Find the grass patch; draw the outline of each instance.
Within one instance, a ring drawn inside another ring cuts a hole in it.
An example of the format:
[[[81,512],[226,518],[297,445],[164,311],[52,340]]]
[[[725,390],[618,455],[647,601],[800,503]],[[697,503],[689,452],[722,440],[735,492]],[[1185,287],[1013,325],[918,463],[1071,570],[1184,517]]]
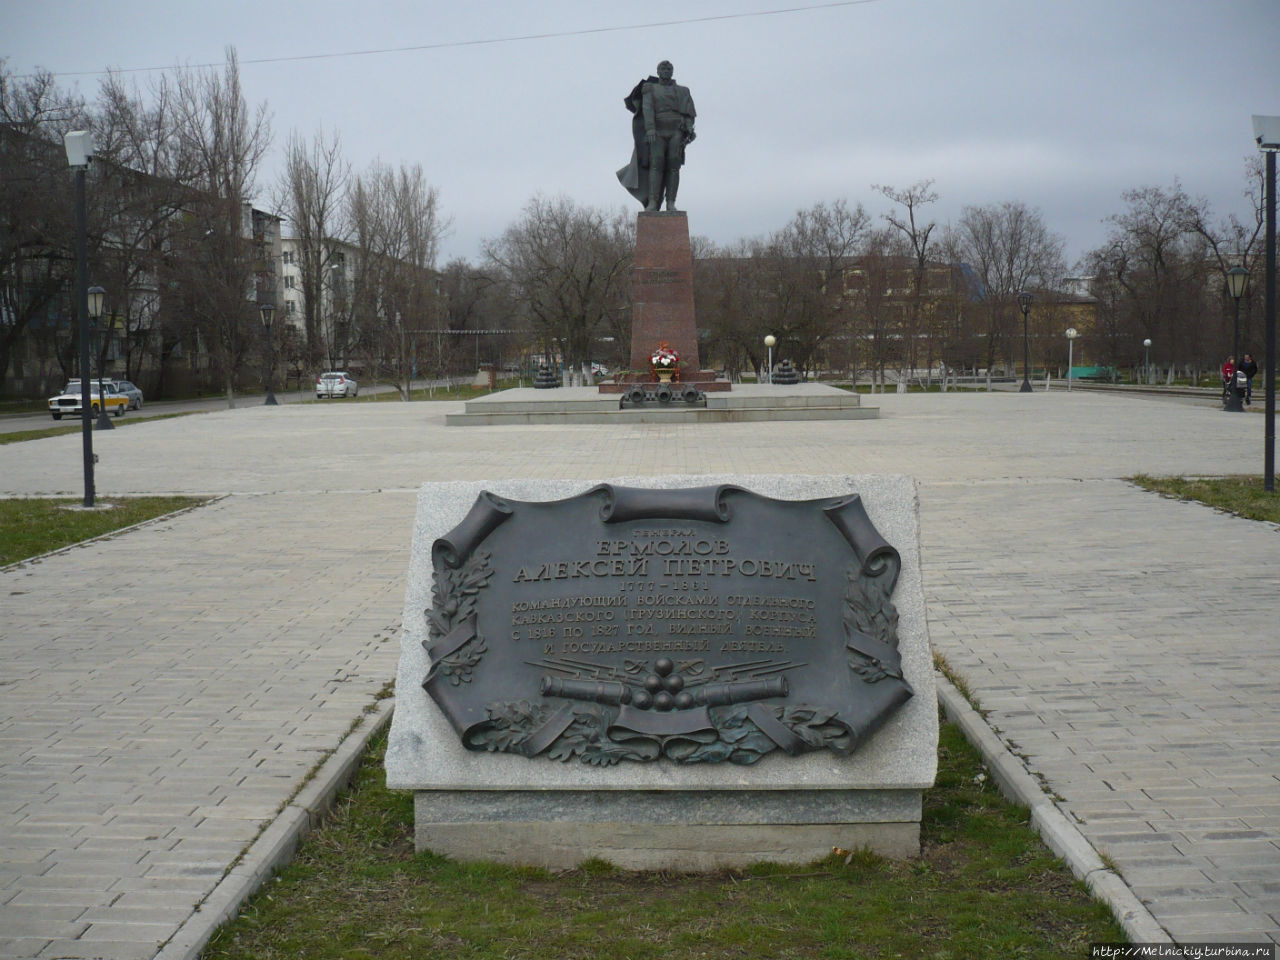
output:
[[[111,509],[94,510],[70,509],[82,505],[83,499],[60,499],[28,498],[0,499],[0,566],[5,566],[139,523],[206,502],[207,498],[180,496],[96,499],[97,505],[111,504]]]
[[[1089,942],[1124,940],[1123,931],[1030,831],[1027,810],[1006,803],[985,777],[977,755],[953,725],[943,723],[937,786],[925,795],[922,857],[901,863],[865,853],[831,857],[801,869],[762,864],[747,870],[696,874],[626,872],[594,859],[566,872],[458,862],[413,851],[412,793],[385,789],[382,763],[386,734],[379,734],[366,754],[352,790],[342,799],[327,823],[305,840],[295,860],[248,902],[237,919],[221,929],[202,955],[207,960],[269,960],[273,958],[511,958],[752,958],[1043,957],[1086,956]]]
[[[1197,501],[1224,512],[1245,518],[1280,524],[1280,493],[1264,491],[1262,477],[1234,476],[1214,478],[1151,477],[1145,474],[1129,478],[1132,483],[1143,488],[1174,499]]]
[[[973,709],[980,712],[980,707],[976,697],[967,682],[958,672],[953,669],[943,654],[935,651],[933,655],[934,668],[939,672],[950,682]]]
[[[0,445],[71,434],[80,434],[82,430],[82,422],[77,418],[72,424],[22,431],[0,432]],[[190,411],[188,412],[170,413],[151,416],[128,416],[112,419],[113,426],[117,428],[131,426],[136,424],[192,415],[201,411]]]

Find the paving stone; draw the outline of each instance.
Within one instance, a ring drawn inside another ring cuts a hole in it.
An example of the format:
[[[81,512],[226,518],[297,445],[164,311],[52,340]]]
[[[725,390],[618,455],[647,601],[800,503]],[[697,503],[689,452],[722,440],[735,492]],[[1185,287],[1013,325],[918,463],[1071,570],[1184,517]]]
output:
[[[106,940],[79,940],[57,939],[47,943],[40,953],[35,955],[36,960],[109,960],[149,960],[156,955],[157,945],[151,941],[127,940],[110,941]]]
[[[38,955],[50,942],[49,938],[39,937],[25,938],[0,934],[0,960],[27,960]]]
[[[94,438],[109,472],[111,493],[218,492],[232,495],[199,511],[0,572],[7,607],[0,628],[0,673],[8,682],[0,708],[0,839],[31,848],[0,867],[0,899],[83,887],[85,910],[113,895],[180,910],[209,894],[229,863],[205,854],[267,820],[394,673],[416,489],[422,481],[544,477],[589,480],[622,474],[755,472],[776,460],[781,435],[791,462],[812,474],[907,473],[919,479],[926,595],[934,647],[960,675],[1095,847],[1104,835],[1131,838],[1112,849],[1122,874],[1166,890],[1150,909],[1174,936],[1275,929],[1274,894],[1247,884],[1279,879],[1280,796],[1275,775],[1280,749],[1280,645],[1273,643],[1280,549],[1274,528],[1140,492],[1119,479],[1132,474],[1257,472],[1257,417],[1226,418],[1214,407],[1073,393],[875,396],[880,421],[789,423],[783,435],[750,424],[444,428],[445,404],[254,407],[149,423]],[[75,437],[0,447],[0,495],[74,493],[63,462],[76,462]],[[119,839],[153,837],[140,859],[189,845],[191,862],[158,864],[87,858]],[[43,956],[84,956],[74,926],[50,931]],[[89,956],[150,957],[144,944],[125,938]],[[94,584],[107,567],[131,572],[107,597]],[[1246,569],[1211,545],[1230,541],[1251,558]],[[1222,905],[1220,915],[1179,912],[1179,904]],[[1233,891],[1229,897],[1182,896],[1213,887]],[[325,564],[335,548],[349,557],[340,567]],[[216,832],[200,833],[205,820],[223,821]]]

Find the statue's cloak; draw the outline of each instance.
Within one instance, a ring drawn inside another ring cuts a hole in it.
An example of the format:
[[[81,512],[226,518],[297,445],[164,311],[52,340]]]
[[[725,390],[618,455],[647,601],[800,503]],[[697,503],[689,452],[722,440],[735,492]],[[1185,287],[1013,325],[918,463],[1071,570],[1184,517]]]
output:
[[[632,114],[633,151],[629,163],[617,171],[617,177],[622,185],[642,206],[647,204],[649,197],[648,170],[649,163],[648,146],[641,107],[644,83],[652,81],[656,82],[658,78],[653,75],[646,79],[642,79],[624,99],[624,105]]]

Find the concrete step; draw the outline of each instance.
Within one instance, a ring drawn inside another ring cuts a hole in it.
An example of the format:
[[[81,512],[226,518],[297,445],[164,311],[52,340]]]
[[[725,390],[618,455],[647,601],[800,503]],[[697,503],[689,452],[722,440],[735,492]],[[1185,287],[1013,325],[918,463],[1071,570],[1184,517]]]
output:
[[[800,408],[859,408],[861,398],[856,394],[838,390],[830,394],[782,394],[775,396],[765,396],[734,393],[707,395],[707,408],[730,409],[791,409]]]
[[[820,420],[857,420],[878,418],[879,408],[841,405],[821,406],[791,406],[730,408],[694,407],[683,406],[602,410],[568,410],[556,412],[540,409],[509,412],[485,411],[447,414],[445,420],[447,426],[480,426],[538,424],[583,424],[712,423]]]
[[[464,404],[467,415],[524,415],[535,412],[552,416],[564,423],[563,416],[592,414],[613,415],[620,411],[621,394],[601,394],[594,388],[570,388],[543,390],[521,388],[503,391],[470,400]],[[732,391],[706,393],[706,409],[744,411],[795,409],[858,409],[861,400],[857,394],[824,384],[809,383],[793,385],[736,385]],[[691,409],[676,400],[667,408],[653,408],[672,412]],[[578,422],[601,422],[596,419]]]

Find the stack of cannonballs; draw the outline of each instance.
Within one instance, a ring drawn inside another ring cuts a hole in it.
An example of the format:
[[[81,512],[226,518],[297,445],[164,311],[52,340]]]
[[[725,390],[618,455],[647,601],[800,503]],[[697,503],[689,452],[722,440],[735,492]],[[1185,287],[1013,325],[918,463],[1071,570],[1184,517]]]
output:
[[[562,385],[560,379],[551,369],[547,364],[543,363],[539,367],[535,375],[534,381],[533,385],[535,389],[547,389],[560,387]]]
[[[772,377],[772,382],[776,384],[787,385],[793,385],[799,383],[799,376],[792,363],[788,358],[779,364]]]

